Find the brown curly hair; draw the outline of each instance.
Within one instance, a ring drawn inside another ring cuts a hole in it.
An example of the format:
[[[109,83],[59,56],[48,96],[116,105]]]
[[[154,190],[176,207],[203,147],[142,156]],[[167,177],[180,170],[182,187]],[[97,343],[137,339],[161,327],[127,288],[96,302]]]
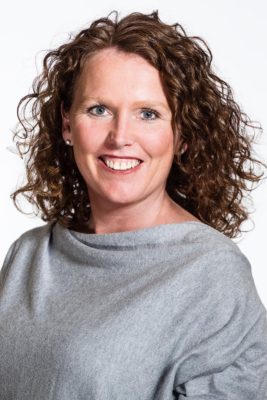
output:
[[[159,71],[172,112],[172,123],[174,135],[179,132],[179,144],[175,148],[175,155],[166,186],[166,191],[172,199],[202,221],[230,237],[234,237],[241,232],[240,226],[249,214],[243,203],[244,196],[253,189],[253,184],[260,181],[263,175],[261,168],[266,166],[262,162],[252,157],[252,144],[255,138],[255,130],[260,129],[241,110],[234,100],[230,86],[213,73],[211,66],[212,54],[204,40],[198,37],[189,37],[179,23],[169,25],[160,21],[157,10],[147,15],[135,12],[119,20],[117,11],[113,11],[105,18],[100,18],[55,50],[48,52],[44,58],[42,73],[34,80],[32,93],[25,96],[20,100],[17,111],[19,124],[14,136],[20,155],[26,158],[27,183],[10,195],[18,208],[17,195],[22,194],[33,204],[44,221],[56,220],[64,226],[73,228],[89,220],[90,208],[87,187],[75,163],[72,148],[66,145],[62,137],[61,104],[66,112],[72,105],[74,85],[86,59],[99,50],[113,47],[128,53],[134,53],[144,58]],[[189,145],[187,151],[181,154],[180,149],[185,144]],[[261,167],[257,174],[255,166]]]

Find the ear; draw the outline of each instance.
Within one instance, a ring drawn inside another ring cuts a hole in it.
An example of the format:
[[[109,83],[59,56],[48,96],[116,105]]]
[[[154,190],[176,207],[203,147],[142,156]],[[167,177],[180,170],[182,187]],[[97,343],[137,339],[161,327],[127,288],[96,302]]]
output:
[[[64,107],[63,109],[63,105],[61,102],[61,108],[62,126],[62,134],[64,141],[68,140],[72,141],[72,136],[70,126],[69,118],[69,114],[65,112]]]

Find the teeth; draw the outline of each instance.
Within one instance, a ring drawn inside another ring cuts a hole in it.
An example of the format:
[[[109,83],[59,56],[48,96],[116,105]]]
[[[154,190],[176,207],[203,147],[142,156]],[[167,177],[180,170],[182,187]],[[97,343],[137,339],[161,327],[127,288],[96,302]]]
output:
[[[137,160],[129,161],[114,161],[104,159],[105,164],[110,168],[114,169],[115,170],[127,170],[133,168],[141,163]]]

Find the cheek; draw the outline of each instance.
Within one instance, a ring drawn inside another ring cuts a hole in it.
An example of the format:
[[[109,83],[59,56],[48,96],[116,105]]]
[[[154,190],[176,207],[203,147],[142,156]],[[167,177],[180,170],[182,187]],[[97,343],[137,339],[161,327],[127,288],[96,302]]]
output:
[[[173,133],[171,128],[167,128],[167,129],[163,127],[164,128],[156,129],[153,133],[152,131],[150,135],[146,136],[144,146],[146,145],[147,149],[147,151],[151,153],[152,156],[157,157],[157,156],[161,158],[165,156],[167,158],[168,158],[172,157],[173,153]]]
[[[89,153],[94,151],[98,149],[102,142],[102,138],[103,136],[104,130],[92,123],[88,123],[87,121],[80,121],[74,126],[73,133],[73,142],[75,147],[81,152],[85,153]]]

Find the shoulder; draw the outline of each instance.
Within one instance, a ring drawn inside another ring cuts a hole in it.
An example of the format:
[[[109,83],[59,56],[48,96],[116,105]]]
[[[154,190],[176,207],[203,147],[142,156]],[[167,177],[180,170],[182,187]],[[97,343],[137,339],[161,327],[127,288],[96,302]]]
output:
[[[20,235],[11,245],[6,255],[3,265],[2,270],[5,270],[12,262],[15,257],[20,257],[21,260],[25,257],[29,258],[33,251],[34,251],[41,245],[49,239],[51,234],[54,223],[49,223],[29,230]]]
[[[46,224],[29,230],[25,232],[18,237],[13,244],[17,248],[21,246],[35,246],[41,241],[46,239],[50,236],[54,223],[50,223],[52,222]]]
[[[186,228],[186,232],[183,237],[184,244],[183,248],[187,249],[186,256],[187,254],[188,264],[193,272],[195,278],[199,278],[205,288],[215,293],[220,293],[220,296],[230,296],[234,295],[238,297],[241,293],[255,293],[255,287],[253,278],[251,265],[247,257],[241,251],[238,246],[233,240],[211,227],[201,223],[189,223]]]
[[[228,259],[234,258],[235,260],[240,259],[241,262],[247,263],[248,261],[235,242],[231,239],[215,229],[203,223],[199,222],[190,222],[185,224],[183,238],[183,242],[192,248],[193,251],[201,256],[209,257],[213,256],[217,259],[218,258]]]
[[[198,277],[201,282],[202,295],[210,299],[215,308],[221,308],[224,310],[232,310],[240,307],[241,303],[245,313],[256,314],[260,311],[266,312],[257,291],[253,277],[251,264],[246,256],[241,251],[236,243],[231,239],[214,229],[204,224],[194,224],[194,228],[192,227],[186,239],[194,250],[195,258],[195,269],[194,267],[195,278]]]

